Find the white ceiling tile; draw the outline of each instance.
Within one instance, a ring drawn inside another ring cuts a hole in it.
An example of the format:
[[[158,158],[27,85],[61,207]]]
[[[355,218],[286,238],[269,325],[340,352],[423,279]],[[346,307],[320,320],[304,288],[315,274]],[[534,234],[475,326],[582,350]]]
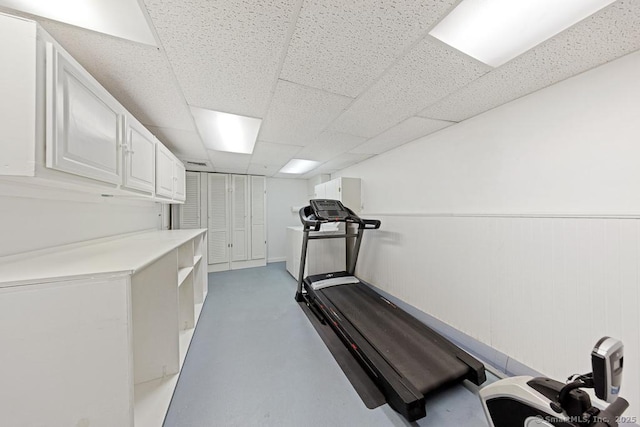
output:
[[[281,80],[278,80],[274,95],[260,130],[259,139],[278,143],[298,145],[308,145],[354,100],[347,97]]]
[[[523,96],[626,54],[640,49],[640,1],[619,1],[615,3],[501,67],[482,77],[464,88],[421,111],[419,116],[456,121],[463,120]]]
[[[261,175],[270,177],[278,173],[282,166],[277,166],[258,164],[251,163],[248,168],[247,173],[253,175]]]
[[[373,156],[372,154],[358,153],[346,153],[340,155],[321,165],[317,170],[323,173],[332,173],[350,166],[363,161]]]
[[[304,176],[294,174],[277,173],[273,175],[274,178],[293,179],[305,179]]]
[[[282,167],[302,149],[302,147],[293,145],[279,144],[262,141],[257,141],[251,159],[251,163],[276,166]]]
[[[391,149],[399,146],[423,136],[427,135],[454,124],[453,122],[428,119],[420,117],[410,117],[410,118],[391,128],[379,135],[367,141],[351,150],[350,153],[359,153],[380,154]]]
[[[250,163],[251,158],[251,154],[244,154],[225,152],[212,150],[208,150],[209,157],[213,164],[215,171],[227,173],[246,173]],[[234,172],[227,172],[232,171]]]
[[[350,1],[338,0],[307,0],[303,4],[281,73],[282,78],[355,98],[369,85],[411,45],[425,35],[430,28],[457,1],[373,0]]]
[[[190,105],[225,112],[260,118],[264,116],[286,46],[290,29],[300,0],[184,0],[180,1],[144,0],[159,37],[167,52],[178,80]]]
[[[301,176],[300,178],[305,179],[310,179],[315,177],[321,174],[326,174],[330,175],[333,173],[338,172],[338,169],[329,169],[323,170],[319,168],[317,169],[312,171],[307,173],[307,174]]]
[[[48,20],[38,19],[44,28],[97,80],[128,110],[143,124],[167,127],[177,129],[194,130],[194,124],[183,96],[164,53],[156,47],[140,44]]]
[[[199,158],[207,158],[207,151],[204,146],[198,133],[194,131],[189,131],[166,128],[161,127],[147,126],[151,133],[155,135],[161,142],[175,154],[179,153],[188,157]]]
[[[443,97],[465,86],[490,70],[488,66],[462,55],[432,38],[427,38],[422,41],[386,73],[383,77],[352,104],[350,108],[329,127],[334,130],[370,138],[414,115]]]
[[[247,168],[237,167],[222,167],[218,168],[214,168],[214,172],[218,173],[229,174],[233,174],[246,175],[247,173]]]
[[[296,158],[324,162],[349,151],[364,142],[366,138],[356,136],[332,131],[325,131],[319,135],[317,139],[311,144],[303,148],[296,154]]]

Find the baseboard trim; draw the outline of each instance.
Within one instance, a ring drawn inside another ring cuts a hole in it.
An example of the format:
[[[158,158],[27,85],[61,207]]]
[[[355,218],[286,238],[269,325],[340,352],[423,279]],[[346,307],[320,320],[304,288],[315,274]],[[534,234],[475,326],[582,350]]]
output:
[[[272,257],[274,258],[269,258],[267,259],[267,263],[271,263],[284,262],[286,261],[286,257]]]

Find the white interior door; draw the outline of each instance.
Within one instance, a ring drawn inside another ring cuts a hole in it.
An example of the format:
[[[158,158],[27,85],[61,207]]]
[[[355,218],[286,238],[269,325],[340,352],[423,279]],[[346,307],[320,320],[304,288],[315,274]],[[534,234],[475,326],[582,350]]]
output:
[[[248,198],[248,180],[246,175],[232,175],[232,261],[246,261],[248,258],[248,244],[249,240],[248,217],[248,211],[249,207]]]
[[[200,195],[200,173],[196,172],[186,172],[186,198],[185,203],[179,206],[180,229],[195,229],[200,228],[200,208],[201,204]]]
[[[209,173],[208,178],[208,256],[209,264],[229,263],[229,207],[227,195],[229,188],[229,176],[225,174],[221,174]]]
[[[265,213],[266,193],[266,182],[265,177],[257,176],[251,176],[251,260],[262,259],[266,258],[266,217]]]

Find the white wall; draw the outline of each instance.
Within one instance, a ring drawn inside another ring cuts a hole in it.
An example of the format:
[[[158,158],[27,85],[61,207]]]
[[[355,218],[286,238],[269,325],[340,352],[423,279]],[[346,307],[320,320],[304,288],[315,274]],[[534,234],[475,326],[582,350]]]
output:
[[[32,191],[27,191],[24,196],[9,196],[0,194],[0,257],[93,239],[149,229],[159,228],[159,209],[158,204],[147,202],[129,202],[87,196],[66,198],[48,197],[46,191],[39,197]],[[0,190],[7,190],[8,185],[2,184]]]
[[[286,257],[286,228],[290,226],[301,226],[298,212],[292,212],[292,207],[300,207],[308,203],[309,198],[307,192],[307,181],[300,179],[289,179],[267,178],[266,182],[267,188],[267,240],[268,244],[267,251],[267,262],[276,262],[285,261]]]
[[[364,215],[382,219],[382,229],[365,237],[357,273],[384,290],[539,371],[562,380],[572,373],[589,371],[590,348],[601,335],[610,335],[624,340],[626,357],[623,395],[632,401],[628,414],[635,415],[640,411],[640,178],[640,53],[634,53],[340,172],[336,175],[362,178]]]

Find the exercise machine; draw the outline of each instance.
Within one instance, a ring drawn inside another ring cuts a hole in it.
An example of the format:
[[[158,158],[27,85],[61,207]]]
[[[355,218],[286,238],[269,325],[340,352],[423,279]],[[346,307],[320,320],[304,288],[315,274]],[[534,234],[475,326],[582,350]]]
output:
[[[604,337],[595,344],[591,356],[593,373],[570,377],[566,384],[548,378],[524,376],[503,379],[487,386],[479,391],[485,413],[491,427],[618,427],[617,420],[628,406],[628,401],[618,396],[622,379],[623,361],[623,344],[618,340],[608,337]],[[593,387],[597,398],[611,403],[606,409],[601,410],[592,405],[589,396],[583,389]]]
[[[425,395],[446,385],[467,379],[479,386],[486,378],[483,364],[416,319],[376,292],[372,287],[355,276],[355,269],[364,231],[379,228],[381,224],[378,220],[362,219],[338,200],[317,199],[310,201],[310,205],[300,209],[299,213],[303,227],[303,239],[297,290],[295,298],[297,302],[305,303],[321,322],[329,325],[372,379],[385,397],[388,404],[411,422],[426,416]],[[346,271],[332,272],[304,277],[308,241],[329,238],[355,239]],[[344,233],[324,235],[318,232],[324,223],[344,223]]]

